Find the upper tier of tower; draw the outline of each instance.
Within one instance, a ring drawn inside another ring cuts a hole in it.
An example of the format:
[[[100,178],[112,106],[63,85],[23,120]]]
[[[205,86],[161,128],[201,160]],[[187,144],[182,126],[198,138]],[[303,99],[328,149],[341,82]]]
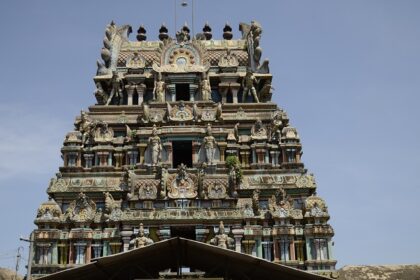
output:
[[[258,22],[254,21],[250,24],[240,23],[239,28],[242,34],[241,39],[232,39],[232,28],[227,24],[223,30],[223,40],[213,40],[211,27],[207,24],[203,27],[203,33],[192,36],[189,29],[186,25],[176,34],[176,38],[171,38],[168,34],[168,30],[163,24],[159,31],[159,41],[146,41],[146,30],[142,25],[138,30],[137,41],[129,41],[129,34],[133,31],[130,25],[117,26],[113,21],[106,27],[101,54],[102,61],[97,61],[98,67],[97,74],[94,79],[97,88],[95,94],[98,105],[142,105],[142,103],[156,102],[161,103],[179,101],[209,101],[225,103],[254,103],[267,102],[271,100],[272,90],[271,84],[272,76],[269,72],[268,60],[261,61],[262,50],[260,44],[262,29]]]

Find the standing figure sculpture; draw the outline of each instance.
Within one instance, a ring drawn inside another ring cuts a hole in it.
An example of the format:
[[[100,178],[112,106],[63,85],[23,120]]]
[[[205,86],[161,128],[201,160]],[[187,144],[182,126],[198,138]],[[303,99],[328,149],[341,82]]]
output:
[[[258,82],[253,73],[248,68],[246,75],[243,80],[242,87],[243,85],[243,103],[245,103],[247,98],[251,93],[254,98],[254,101],[258,103],[259,103],[259,99],[257,95],[256,89],[254,85],[254,84]]]
[[[225,233],[223,221],[220,221],[219,229],[218,233],[214,238],[210,240],[210,244],[217,246],[224,249],[230,249],[232,248],[234,244],[234,240],[226,234]]]
[[[151,151],[151,164],[155,166],[161,161],[161,157],[162,147],[160,137],[156,134],[158,134],[158,132],[155,124],[153,127],[152,134],[152,135],[153,136],[149,137],[148,143],[149,141],[149,147]]]
[[[114,97],[114,96],[117,97],[119,105],[120,103],[121,105],[123,98],[122,99],[121,87],[122,89],[121,85],[122,83],[117,72],[115,71],[114,70],[112,75],[111,82],[111,92],[108,98],[106,105],[109,105]]]
[[[143,224],[141,223],[137,237],[131,241],[130,242],[130,246],[131,244],[133,248],[141,248],[154,243],[152,239],[146,237],[144,231]]]
[[[208,124],[206,132],[206,136],[204,138],[203,144],[205,149],[206,161],[207,164],[209,165],[213,165],[216,148],[217,143],[216,142],[215,138],[212,135],[211,129],[211,125],[209,124]]]
[[[205,73],[203,73],[203,75],[201,85],[201,89],[202,99],[203,101],[207,101],[211,99],[211,87],[209,78],[207,74]]]
[[[162,74],[163,73],[159,72],[156,79],[154,84],[153,95],[154,100],[155,100],[158,102],[164,102],[165,98],[166,88],[165,82],[162,79]]]
[[[75,123],[76,126],[81,133],[82,135],[82,146],[94,139],[94,130],[95,126],[94,122],[90,119],[87,113],[83,111],[81,111],[81,115],[80,120]]]

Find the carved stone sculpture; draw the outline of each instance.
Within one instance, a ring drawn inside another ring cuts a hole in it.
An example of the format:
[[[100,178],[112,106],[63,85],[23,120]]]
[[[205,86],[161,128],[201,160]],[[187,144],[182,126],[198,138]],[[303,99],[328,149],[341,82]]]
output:
[[[145,123],[149,122],[150,114],[150,110],[149,105],[144,102],[143,102],[142,106],[143,112],[142,121]]]
[[[154,243],[153,240],[145,236],[143,224],[141,223],[140,225],[138,234],[136,238],[131,241],[130,240],[130,244],[134,247],[132,248],[142,248],[146,246],[150,245]]]
[[[255,216],[256,214],[256,216],[260,215],[259,198],[260,192],[261,191],[257,189],[253,191],[252,200],[252,208]]]
[[[185,165],[181,164],[178,168],[177,174],[173,174],[168,181],[168,198],[195,198],[197,195],[196,180],[196,176],[188,173]]]
[[[156,100],[158,102],[164,102],[165,100],[166,89],[166,85],[164,81],[162,79],[162,74],[163,73],[159,72],[155,81],[153,92],[154,100]]]
[[[203,101],[207,101],[211,99],[211,88],[210,81],[208,75],[205,74],[207,73],[203,73],[203,75],[201,83],[201,89],[202,99]]]
[[[267,130],[260,119],[257,119],[255,123],[251,129],[251,138],[254,140],[262,140],[267,139]]]
[[[224,249],[232,249],[234,245],[234,239],[230,237],[226,234],[225,233],[223,221],[220,221],[218,234],[215,237],[211,239],[209,243],[213,245],[217,246]]]
[[[109,97],[107,93],[104,90],[101,83],[99,82],[97,82],[95,83],[96,87],[96,91],[95,89],[94,94],[98,102],[98,104],[102,105],[106,103]]]
[[[120,78],[117,72],[113,71],[111,81],[111,91],[108,98],[106,105],[110,105],[114,97],[116,97],[120,105],[122,102],[122,83]]]
[[[73,222],[82,223],[90,223],[94,219],[96,211],[96,204],[83,193],[79,193],[78,197],[73,202],[72,201],[64,214],[65,219],[67,219]]]
[[[243,89],[243,102],[245,103],[248,96],[252,94],[253,97],[255,102],[259,103],[259,98],[258,98],[255,86],[255,84],[259,82],[258,81],[255,77],[253,73],[248,69],[242,83]]]
[[[216,141],[211,131],[211,126],[209,123],[206,130],[206,135],[204,138],[203,143],[204,149],[205,147],[206,163],[209,165],[213,165],[214,163],[214,159],[216,148]]]
[[[158,165],[161,161],[162,151],[162,146],[160,138],[158,135],[158,131],[157,130],[156,125],[154,125],[152,131],[152,136],[148,138],[149,148],[151,152],[151,164],[154,166]]]
[[[122,200],[114,200],[113,196],[108,192],[104,192],[105,200],[105,206],[104,217],[110,220],[115,221],[119,221],[121,218],[123,213],[122,212],[121,208]]]

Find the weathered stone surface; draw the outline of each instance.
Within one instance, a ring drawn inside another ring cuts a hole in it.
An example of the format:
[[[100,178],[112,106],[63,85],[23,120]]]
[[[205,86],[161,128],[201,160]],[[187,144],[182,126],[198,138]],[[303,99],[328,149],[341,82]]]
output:
[[[342,280],[407,280],[420,280],[420,264],[415,264],[413,265],[392,265],[358,266],[345,266],[339,270],[339,279]]]
[[[16,278],[16,276],[15,272],[9,269],[5,268],[0,268],[0,280],[20,280],[24,278],[22,276],[18,274]]]

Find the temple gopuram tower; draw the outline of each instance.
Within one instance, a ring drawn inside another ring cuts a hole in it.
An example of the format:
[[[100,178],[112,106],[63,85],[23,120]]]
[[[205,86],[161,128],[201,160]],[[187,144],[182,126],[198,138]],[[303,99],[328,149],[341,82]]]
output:
[[[89,263],[92,259],[127,251],[177,236],[207,243],[285,265],[326,275],[336,268],[332,248],[334,231],[328,223],[329,215],[325,201],[316,194],[316,185],[313,175],[307,172],[301,159],[302,149],[298,132],[292,125],[285,111],[272,102],[272,77],[267,60],[260,61],[262,51],[260,44],[262,29],[258,22],[254,21],[250,24],[240,23],[241,38],[233,39],[231,26],[226,25],[223,30],[223,39],[212,39],[212,28],[206,23],[202,32],[193,37],[187,24],[171,39],[164,24],[159,30],[159,41],[147,41],[145,27],[139,27],[136,42],[129,39],[130,25],[118,26],[112,21],[106,28],[97,73],[94,78],[96,103],[76,118],[74,131],[67,133],[61,150],[63,162],[55,178],[51,179],[47,192],[50,198],[39,207],[35,221],[37,227],[31,235],[32,245],[29,270],[32,277],[40,277],[61,270]]]

